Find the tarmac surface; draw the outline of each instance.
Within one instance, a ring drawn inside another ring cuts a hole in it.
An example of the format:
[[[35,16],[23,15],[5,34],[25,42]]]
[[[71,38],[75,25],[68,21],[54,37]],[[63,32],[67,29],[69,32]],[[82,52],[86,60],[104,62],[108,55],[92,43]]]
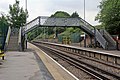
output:
[[[28,43],[28,49],[23,52],[15,51],[11,51],[5,52],[6,56],[5,54],[5,60],[1,60],[0,58],[0,80],[78,80],[78,78],[77,78],[63,67],[49,56],[44,52],[40,49],[32,44]]]
[[[31,51],[29,52],[19,52],[14,51],[10,52],[6,52],[6,57],[4,58],[7,58],[3,61],[0,61],[1,62],[0,69],[0,80],[54,80],[50,73],[48,71],[39,57],[32,52]]]

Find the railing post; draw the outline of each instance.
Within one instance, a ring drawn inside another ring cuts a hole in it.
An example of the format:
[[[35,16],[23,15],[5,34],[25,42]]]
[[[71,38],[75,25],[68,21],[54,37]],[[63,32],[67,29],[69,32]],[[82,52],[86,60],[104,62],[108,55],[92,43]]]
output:
[[[41,19],[40,21],[41,17],[39,15],[38,19],[39,17],[39,27],[41,24]]]
[[[108,42],[106,42],[105,46],[105,50],[108,50]]]
[[[119,44],[117,40],[116,41],[116,49],[119,50]]]
[[[90,35],[90,40],[91,46],[90,46],[92,49],[92,43],[93,45],[92,41],[92,37]]]
[[[4,49],[6,52],[8,44],[11,32],[11,27],[9,26],[6,39],[5,42]]]
[[[95,49],[97,45],[95,44],[97,44],[96,39],[96,30],[94,26],[94,37]]]
[[[86,34],[84,34],[84,46],[86,49]]]
[[[19,30],[19,39],[18,39],[19,51],[23,51],[23,48],[22,43],[23,45],[22,40],[22,27],[20,27]]]

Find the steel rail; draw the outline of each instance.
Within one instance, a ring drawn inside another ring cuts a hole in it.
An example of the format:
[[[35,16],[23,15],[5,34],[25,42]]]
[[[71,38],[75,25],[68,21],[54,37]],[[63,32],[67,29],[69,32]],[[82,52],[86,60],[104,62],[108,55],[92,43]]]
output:
[[[53,52],[57,55],[63,58],[63,59],[65,59],[67,62],[70,63],[71,65],[73,65],[78,68],[83,70],[83,71],[98,79],[98,80],[109,80],[110,79],[105,76],[106,76],[100,73],[98,73],[98,72],[88,67],[86,67],[86,65],[85,66],[83,62],[81,62],[78,60],[72,57],[70,57],[70,56],[63,54],[63,52],[60,51],[46,46],[42,46],[42,45],[36,44],[34,43],[36,45],[40,47],[41,46],[48,49],[49,50]],[[56,52],[56,53],[55,52]],[[82,63],[82,64],[81,64]]]

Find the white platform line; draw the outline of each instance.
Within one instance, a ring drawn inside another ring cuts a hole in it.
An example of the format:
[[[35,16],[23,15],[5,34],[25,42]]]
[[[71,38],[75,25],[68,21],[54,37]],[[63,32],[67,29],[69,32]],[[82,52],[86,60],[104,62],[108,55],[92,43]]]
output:
[[[74,78],[74,79],[79,80],[79,79],[66,69],[56,61],[43,51],[41,49],[42,52],[54,62],[64,70]]]

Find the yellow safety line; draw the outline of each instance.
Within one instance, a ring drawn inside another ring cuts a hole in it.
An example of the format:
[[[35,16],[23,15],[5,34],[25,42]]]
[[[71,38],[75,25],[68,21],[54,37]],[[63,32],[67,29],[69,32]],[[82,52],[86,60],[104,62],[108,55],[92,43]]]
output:
[[[0,50],[0,57],[1,57],[5,56],[4,51]]]
[[[0,54],[0,58],[1,57],[5,56],[5,54]]]

